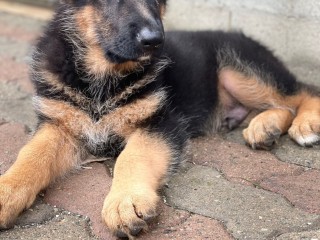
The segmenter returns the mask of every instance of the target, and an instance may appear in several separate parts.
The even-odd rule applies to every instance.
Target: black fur
[[[166,136],[177,153],[173,163],[175,167],[181,160],[180,156],[188,138],[204,134],[207,126],[218,104],[218,73],[220,68],[227,66],[244,73],[252,71],[259,75],[266,84],[274,86],[279,93],[285,95],[293,95],[299,90],[299,86],[295,78],[273,54],[260,44],[241,33],[236,32],[228,33],[220,31],[192,32],[167,32],[164,47],[160,57],[159,50],[152,52],[153,58],[149,63],[143,63],[143,68],[129,73],[121,77],[106,74],[100,81],[105,83],[94,88],[90,79],[96,77],[88,75],[81,61],[76,64],[76,55],[77,49],[63,30],[68,9],[71,8],[76,11],[89,4],[96,5],[104,10],[102,15],[106,22],[119,21],[119,16],[127,9],[134,9],[133,4],[123,1],[108,1],[107,9],[100,1],[74,1],[76,2],[62,5],[39,42],[34,57],[33,80],[37,90],[37,95],[68,102],[86,112],[96,121],[115,108],[120,107],[159,89],[165,89],[167,93],[167,103],[150,119],[146,119],[141,125]],[[150,26],[149,22],[141,18],[135,11],[131,10],[132,14],[128,18],[122,17],[120,23],[112,28],[118,29],[114,39],[103,39],[103,32],[97,31],[100,43],[109,61],[116,63],[138,58],[142,54],[141,49],[137,47],[132,35],[145,26]],[[162,59],[170,58],[171,63],[156,76],[156,80],[142,86],[125,98],[102,110],[98,110],[96,105],[101,104],[112,98],[134,84],[147,75],[156,71],[154,66]],[[57,90],[51,90],[54,86],[39,77],[39,73],[44,69],[58,76],[62,84],[78,93],[85,98],[89,99],[89,103],[77,102],[65,92],[65,88]],[[159,24],[158,28],[162,29],[159,13],[155,9],[155,1],[150,0],[145,3],[153,14],[154,22]],[[110,143],[101,143],[101,146],[109,146],[111,150],[117,147],[110,147]],[[100,146],[97,155],[102,155]],[[123,42],[127,43],[124,48]],[[119,144],[119,140],[114,142]]]
[[[234,99],[234,106],[221,110],[221,99],[219,99],[219,73],[226,68],[259,81],[277,94],[285,97],[297,95],[305,88],[309,93],[319,95],[319,91],[313,91],[300,83],[296,79],[276,57],[264,46],[239,32],[208,31],[198,32],[164,32],[161,20],[161,14],[166,4],[166,0],[143,0],[137,1],[115,0],[66,0],[62,4],[37,45],[37,49],[33,57],[32,78],[36,88],[36,95],[40,98],[57,100],[72,106],[75,112],[80,112],[91,118],[93,126],[106,116],[110,116],[116,110],[123,109],[130,104],[147,97],[160,95],[163,97],[156,110],[136,123],[135,127],[164,138],[171,151],[171,160],[168,175],[177,171],[184,158],[184,151],[189,139],[207,133],[210,127],[219,132],[225,125],[230,129],[238,126],[251,109]],[[103,129],[102,135],[95,139],[88,133],[79,133],[75,138],[80,141],[86,152],[100,157],[117,157],[125,147],[126,138],[112,129]],[[38,108],[39,124],[50,121],[55,124],[55,118],[47,115]],[[99,67],[104,66],[105,71],[98,70],[91,66],[86,57],[94,50],[95,48],[94,62]],[[242,110],[244,115],[232,120],[227,113],[235,108]],[[116,231],[122,236],[126,236],[122,228],[127,226],[120,226]],[[162,37],[165,33],[167,39],[162,43]],[[90,8],[94,10],[94,15],[90,15]],[[54,80],[50,79],[53,74]],[[124,119],[114,119],[120,121]]]

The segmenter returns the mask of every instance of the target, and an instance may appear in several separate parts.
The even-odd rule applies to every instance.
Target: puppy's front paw
[[[154,191],[142,188],[132,189],[127,191],[121,190],[120,191],[112,190],[106,198],[102,212],[102,216],[106,224],[111,231],[118,237],[127,237],[131,238],[136,235],[142,230],[148,230],[147,221],[151,219],[157,215],[156,210],[159,199],[158,195]]]
[[[33,194],[27,189],[13,180],[8,179],[4,177],[0,177],[0,229],[5,229],[11,227],[18,216],[23,210],[31,206],[36,197],[37,196]]]
[[[316,112],[309,111],[311,112],[303,112],[305,113],[299,115],[295,118],[291,127],[288,132],[292,139],[298,143],[299,145],[307,147],[312,146],[320,142],[320,112]]]

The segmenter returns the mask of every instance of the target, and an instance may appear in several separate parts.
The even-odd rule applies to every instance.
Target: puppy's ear
[[[164,13],[165,15],[166,10],[167,0],[162,0],[161,5],[161,15],[163,18]]]

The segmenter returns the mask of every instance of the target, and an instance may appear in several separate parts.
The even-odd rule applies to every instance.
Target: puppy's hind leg
[[[262,112],[252,120],[248,127],[243,133],[246,142],[253,148],[269,148],[278,139],[281,134],[288,132],[292,139],[302,146],[312,146],[320,141],[320,91],[315,88],[297,81],[295,76],[288,70],[282,62],[278,59],[267,49],[258,43],[242,35],[238,35],[238,41],[232,45],[221,49],[218,55],[219,69],[219,87],[227,93],[223,96],[230,96],[232,100],[249,110],[256,110]]]
[[[16,161],[13,165],[4,175],[0,177],[0,227],[5,228],[9,227],[23,210],[31,206],[35,199],[37,194],[56,178],[64,174],[75,165],[77,161],[80,157],[80,153],[77,148],[75,141],[65,132],[57,126],[49,124],[43,124],[32,139],[20,152]]]
[[[243,132],[244,138],[248,145],[255,149],[269,149],[278,139],[281,135],[287,132],[291,125],[294,118],[294,114],[296,107],[296,101],[293,97],[291,98],[280,95],[275,88],[267,84],[266,82],[259,79],[255,76],[248,76],[238,71],[226,68],[221,70],[219,74],[219,82],[221,90],[226,92],[239,104],[249,110],[256,110],[262,112],[253,118],[248,127]]]

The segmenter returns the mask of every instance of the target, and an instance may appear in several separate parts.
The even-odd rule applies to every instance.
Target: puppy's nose
[[[152,30],[148,28],[144,28],[138,33],[137,38],[137,39],[141,46],[146,50],[151,50],[160,46],[164,41],[164,35],[162,31],[156,30]]]

